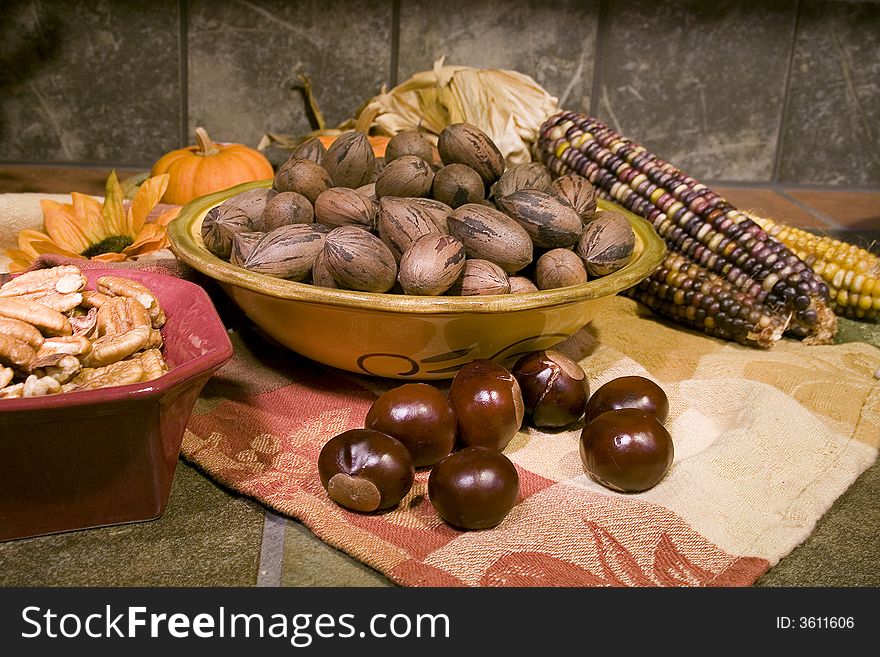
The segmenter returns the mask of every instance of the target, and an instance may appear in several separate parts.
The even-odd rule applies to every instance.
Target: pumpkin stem
[[[219,152],[219,150],[204,128],[200,126],[195,129],[195,134],[198,145],[198,149],[195,154],[204,156],[209,155],[213,155]]]

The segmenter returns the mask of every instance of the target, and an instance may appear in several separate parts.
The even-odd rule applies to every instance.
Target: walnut
[[[0,389],[0,398],[4,399],[15,398],[19,398],[23,396],[24,383],[19,383],[11,385],[4,388]]]

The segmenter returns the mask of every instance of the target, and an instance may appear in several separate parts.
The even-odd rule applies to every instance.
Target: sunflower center
[[[118,253],[122,251],[133,243],[132,239],[126,236],[112,236],[88,247],[81,255],[88,258],[107,253]]]

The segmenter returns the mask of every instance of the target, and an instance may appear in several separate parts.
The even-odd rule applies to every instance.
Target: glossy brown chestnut
[[[519,478],[516,468],[510,460],[497,450],[481,447],[467,447],[447,457],[436,464],[431,471],[428,482],[428,493],[430,501],[439,514],[447,523],[463,529],[487,529],[499,524],[514,506],[519,492]]]
[[[414,467],[410,453],[402,443],[383,433],[368,429],[353,429],[334,436],[325,445],[318,456],[318,469],[321,482],[333,500],[344,507],[361,512],[370,512],[396,505],[411,489],[414,479]]]
[[[666,420],[669,408],[668,399],[665,393],[660,386],[650,380],[640,376],[627,376],[614,379],[606,383],[595,391],[588,401],[585,416],[585,424],[607,411],[626,408],[634,408],[642,410],[654,416],[662,423]]]
[[[623,492],[640,492],[650,489],[663,479],[672,464],[674,451],[672,439],[662,424],[653,415],[638,409],[619,409],[605,412],[586,425],[582,431],[580,443],[580,455],[586,473],[607,488]]]
[[[544,350],[526,354],[517,361],[512,371],[520,386],[526,411],[535,427],[542,428],[558,428],[572,424],[583,416],[589,395],[589,385],[586,375],[578,363],[557,351],[551,350]]]
[[[513,375],[504,367],[490,360],[477,359],[463,366],[455,376],[450,386],[449,399],[457,418],[461,442],[468,446],[479,446],[502,450],[510,441],[521,426],[524,414],[523,400],[519,385]]]
[[[450,453],[454,445],[457,428],[456,416],[446,396],[431,385],[420,383],[413,383],[400,386],[383,393],[373,404],[366,415],[365,427],[388,434],[403,443],[409,451],[416,467],[432,465]]]

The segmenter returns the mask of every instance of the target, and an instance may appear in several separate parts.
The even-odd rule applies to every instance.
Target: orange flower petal
[[[43,211],[45,227],[50,239],[63,248],[79,253],[87,249],[91,242],[83,230],[75,215],[73,205],[63,204],[48,200],[41,200],[41,207]]]
[[[123,193],[116,174],[115,170],[112,170],[106,181],[104,203],[102,209],[102,216],[107,236],[127,236],[133,238],[136,233],[133,229],[129,216],[123,210]]]
[[[157,223],[151,223],[144,226],[134,242],[128,247],[121,252],[128,256],[142,255],[146,253],[158,250],[168,246],[167,234],[164,226]]]
[[[75,215],[75,219],[83,232],[89,240],[89,245],[96,244],[113,235],[113,233],[109,232],[102,213],[102,204],[94,197],[75,192],[71,194],[73,202],[73,211]]]
[[[5,254],[10,260],[8,267],[10,272],[20,272],[30,267],[34,260],[26,253],[22,250],[18,249],[5,249]]]
[[[167,188],[170,177],[167,173],[146,179],[140,186],[128,210],[128,221],[132,231],[132,236],[139,233],[152,209],[157,205]]]
[[[122,253],[105,253],[93,257],[89,259],[95,261],[110,262],[120,262],[126,260],[126,256]]]
[[[179,214],[181,207],[175,207],[169,209],[165,211],[161,214],[155,219],[155,223],[159,224],[163,226],[168,226]]]
[[[44,233],[34,230],[27,229],[20,231],[18,238],[19,248],[33,260],[42,254],[56,254],[71,258],[81,258],[81,256],[60,246]]]

